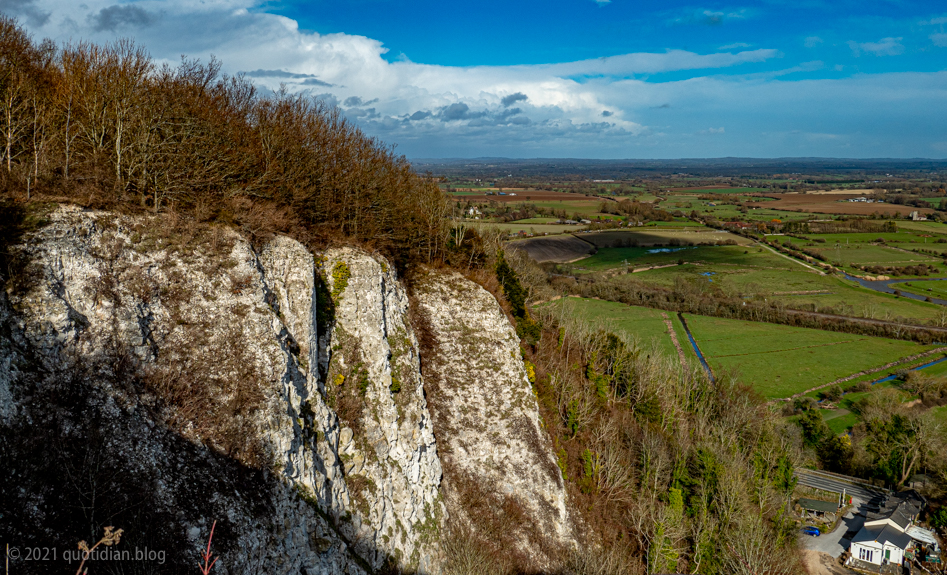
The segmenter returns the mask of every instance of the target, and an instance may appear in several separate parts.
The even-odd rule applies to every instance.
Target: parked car
[[[821,534],[819,529],[811,526],[807,526],[802,528],[803,533],[817,538]]]

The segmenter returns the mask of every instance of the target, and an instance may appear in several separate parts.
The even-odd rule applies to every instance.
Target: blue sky
[[[410,157],[533,157],[656,158],[742,156],[947,157],[947,6],[943,2],[885,1],[652,2],[636,0],[580,0],[447,2],[391,0],[311,1],[191,0],[0,0],[0,10],[17,16],[37,36],[60,40],[136,38],[159,60],[175,62],[181,54],[204,58],[215,53],[228,73],[245,73],[266,90],[281,85],[338,104],[352,121]]]

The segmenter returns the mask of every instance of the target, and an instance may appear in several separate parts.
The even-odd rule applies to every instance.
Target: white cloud
[[[734,43],[725,45],[719,47],[720,50],[730,50],[744,48],[748,48],[752,45],[747,43],[741,42]]]
[[[46,21],[25,22],[37,38],[51,37],[60,41],[87,39],[99,42],[130,35],[146,46],[157,60],[176,63],[181,53],[205,59],[215,53],[230,74],[245,70],[262,89],[276,89],[280,83],[345,106],[345,113],[370,134],[399,145],[399,151],[417,157],[481,155],[603,157],[669,157],[723,155],[833,155],[833,140],[823,139],[814,148],[793,148],[795,140],[749,136],[765,125],[788,134],[792,129],[844,134],[866,130],[865,137],[855,139],[870,156],[898,155],[889,133],[911,131],[913,148],[903,154],[920,156],[947,131],[947,117],[938,112],[947,93],[947,73],[861,76],[836,80],[780,81],[780,75],[818,69],[822,62],[790,63],[784,70],[735,76],[741,65],[774,60],[782,55],[775,50],[761,49],[701,54],[680,49],[543,65],[451,67],[416,63],[405,57],[392,61],[385,46],[375,39],[347,34],[318,34],[301,31],[294,20],[262,12],[260,0],[148,0],[116,4],[117,0],[84,0],[88,6],[69,0],[34,0],[37,14],[52,14]],[[856,44],[857,50],[874,53],[883,45],[900,46],[900,39],[888,38],[876,43]],[[734,137],[692,137],[706,126],[721,126],[704,130],[706,134],[740,133],[739,143]],[[692,70],[671,80],[647,80],[648,75]],[[141,8],[137,10],[107,10],[116,5]],[[912,124],[917,116],[934,120]]]
[[[852,50],[855,56],[860,56],[862,52],[866,52],[871,53],[877,56],[888,56],[899,55],[903,53],[905,49],[901,42],[904,37],[886,37],[877,42],[872,42],[858,43],[850,40],[848,44]]]
[[[943,47],[947,47],[947,33],[939,33],[937,34],[933,34],[929,37],[936,46]]]
[[[810,36],[804,39],[804,46],[808,48],[812,48],[820,45],[824,42],[823,39],[817,36]]]

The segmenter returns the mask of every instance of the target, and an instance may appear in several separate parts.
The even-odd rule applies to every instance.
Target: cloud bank
[[[399,145],[399,150],[413,156],[490,156],[655,157],[733,155],[792,155],[797,145],[801,155],[837,155],[855,139],[815,139],[799,135],[824,131],[804,128],[832,122],[831,132],[862,132],[861,149],[865,155],[893,155],[883,150],[885,122],[900,119],[902,127],[911,123],[911,115],[943,98],[947,88],[946,73],[903,75],[892,81],[891,74],[833,80],[779,81],[779,76],[825,68],[822,60],[760,72],[754,66],[777,65],[783,53],[773,48],[750,49],[747,43],[732,43],[710,53],[673,49],[549,64],[498,66],[448,66],[417,63],[402,55],[396,58],[376,39],[350,34],[319,34],[300,29],[295,20],[263,11],[265,6],[251,0],[205,0],[199,4],[183,0],[123,2],[87,0],[83,5],[64,0],[0,0],[0,9],[19,15],[35,34],[65,41],[80,39],[103,41],[130,35],[146,46],[157,60],[175,64],[181,54],[206,59],[215,54],[230,74],[244,73],[266,91],[283,86],[341,106],[345,114],[367,132]],[[700,9],[677,14],[668,23],[714,25],[750,17],[745,10],[712,11]],[[876,42],[848,43],[854,54],[895,55],[903,52],[902,38],[888,37]],[[806,37],[805,46],[819,47],[822,38]],[[931,149],[905,149],[911,155],[930,155]],[[937,119],[924,125],[927,132],[947,122]],[[864,121],[870,111],[883,112],[869,124]],[[930,40],[940,46],[940,34]]]

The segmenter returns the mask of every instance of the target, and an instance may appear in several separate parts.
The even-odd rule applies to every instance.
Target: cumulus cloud
[[[518,93],[511,94],[502,98],[501,103],[504,107],[508,107],[515,103],[521,101],[525,101],[529,98],[524,94],[520,92],[516,92]]]
[[[936,46],[941,47],[947,47],[947,33],[939,33],[930,35],[930,39]]]
[[[905,49],[901,42],[904,37],[886,37],[877,42],[868,42],[860,43],[849,40],[848,44],[855,56],[860,56],[863,52],[867,52],[879,56],[890,56],[899,55],[903,53]]]
[[[824,43],[823,39],[817,36],[810,36],[804,39],[804,46],[808,48],[813,48],[818,46]]]
[[[98,13],[89,15],[88,19],[95,31],[115,31],[121,28],[137,28],[151,25],[157,20],[157,16],[136,5],[114,5],[101,9]]]
[[[725,133],[725,127],[714,128],[712,127],[705,130],[698,131],[698,134],[705,135],[712,135],[721,134]]]
[[[727,51],[735,49],[748,48],[753,45],[746,43],[742,42],[733,43],[721,46],[718,48],[721,50]]]
[[[768,137],[753,140],[762,124],[786,132],[807,125],[835,133],[863,133],[858,140],[866,155],[887,156],[903,153],[891,147],[890,125],[911,131],[918,146],[902,154],[922,156],[930,153],[929,141],[943,140],[947,119],[940,111],[947,86],[947,72],[908,75],[880,74],[830,80],[780,81],[777,74],[818,69],[822,62],[789,63],[779,72],[735,75],[746,65],[775,61],[783,55],[774,48],[747,49],[736,43],[708,53],[679,50],[629,54],[571,62],[513,66],[442,66],[414,62],[407,58],[391,58],[379,40],[350,34],[319,34],[301,30],[294,20],[268,13],[262,0],[145,0],[136,3],[105,0],[0,0],[0,7],[16,5],[55,15],[26,22],[34,36],[66,41],[80,38],[100,42],[126,35],[134,27],[134,35],[159,62],[176,63],[182,53],[205,60],[214,53],[230,75],[243,70],[264,93],[281,85],[332,105],[341,105],[366,133],[400,145],[398,150],[416,157],[490,155],[532,156],[655,157],[708,156],[728,137],[692,137],[704,126],[725,126],[745,140],[744,149],[720,149],[734,155],[833,155],[834,147],[794,148]],[[689,10],[693,24],[735,21],[751,17],[745,10]],[[880,46],[893,38],[856,48],[863,53],[885,52]],[[660,116],[660,127],[646,126],[647,118]],[[670,72],[676,75],[653,82],[649,76]],[[912,125],[915,117],[926,120]]]
[[[441,109],[439,116],[444,121],[452,121],[465,119],[469,117],[470,109],[468,105],[463,103],[455,103]]]

